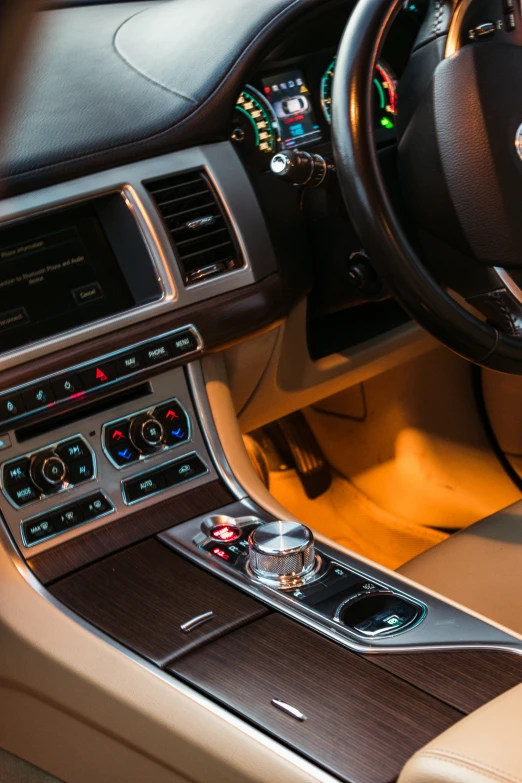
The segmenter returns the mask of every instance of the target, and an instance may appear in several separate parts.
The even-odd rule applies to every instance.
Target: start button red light
[[[219,541],[226,542],[231,542],[237,540],[241,535],[241,531],[238,527],[230,525],[217,525],[211,529],[210,533],[212,538]]]

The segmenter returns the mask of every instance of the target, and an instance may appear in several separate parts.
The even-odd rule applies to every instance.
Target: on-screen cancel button
[[[72,290],[73,297],[78,305],[87,304],[98,299],[103,298],[103,292],[99,283],[95,282]]]

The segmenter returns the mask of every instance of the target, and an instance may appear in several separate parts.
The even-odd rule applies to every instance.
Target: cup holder
[[[425,607],[390,591],[380,591],[353,596],[342,603],[336,612],[335,619],[354,633],[367,638],[380,638],[392,636],[410,629],[422,621],[426,612]]]

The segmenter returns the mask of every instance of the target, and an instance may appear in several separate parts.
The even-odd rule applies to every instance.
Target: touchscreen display
[[[124,276],[109,245],[94,207],[89,204],[35,220],[0,231],[0,350],[5,351],[119,312],[132,307],[135,303]]]
[[[280,125],[282,145],[286,148],[291,148],[306,145],[321,140],[321,129],[316,120],[312,105],[310,93],[300,70],[296,70],[275,75],[262,80],[264,94],[274,110]]]

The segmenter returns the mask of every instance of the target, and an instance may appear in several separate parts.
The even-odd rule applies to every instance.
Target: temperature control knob
[[[313,534],[306,526],[292,521],[278,521],[259,526],[252,532],[249,538],[249,567],[254,576],[265,583],[282,588],[298,586],[311,579],[315,571],[316,560]]]
[[[143,414],[133,419],[130,426],[130,437],[133,443],[138,450],[143,453],[151,453],[161,448],[164,443],[165,435],[163,426],[156,418],[149,414]]]
[[[60,489],[67,476],[67,467],[61,458],[52,451],[40,453],[32,459],[30,469],[30,474],[33,481],[40,490],[46,494],[52,493]]]

